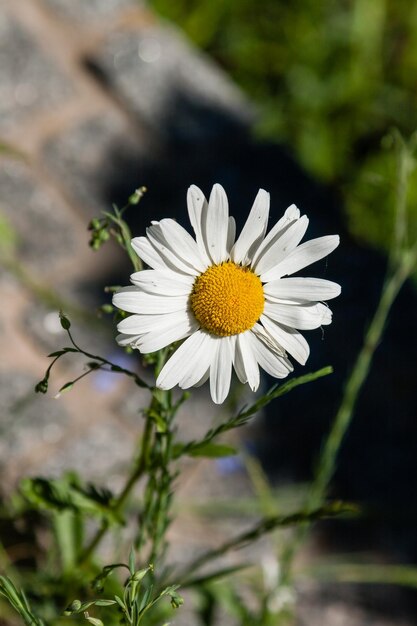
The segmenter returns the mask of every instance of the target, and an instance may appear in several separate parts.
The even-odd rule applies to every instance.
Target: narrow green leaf
[[[104,626],[104,625],[101,619],[91,617],[87,615],[85,615],[85,619],[94,626]]]
[[[71,322],[70,321],[61,310],[59,313],[59,317],[61,325],[63,329],[68,331],[69,330],[71,326]]]
[[[59,393],[64,393],[62,392],[70,391],[73,387],[74,384],[73,381],[71,381],[66,383],[59,389]]]
[[[99,607],[111,606],[116,604],[118,603],[114,600],[101,599],[95,601],[94,604]]]
[[[343,583],[354,583],[396,585],[417,589],[417,567],[406,565],[377,564],[347,563],[324,563],[306,571],[305,574],[311,577],[319,580]]]
[[[237,450],[232,446],[224,444],[218,444],[210,442],[206,443],[203,442],[201,445],[196,445],[189,453],[190,456],[197,457],[201,457],[216,458],[223,457],[232,456],[237,454]]]
[[[126,611],[126,607],[123,601],[122,600],[119,596],[115,595],[114,597],[117,604],[121,607],[124,612]]]
[[[135,552],[133,546],[132,546],[129,553],[129,567],[130,573],[133,577],[133,575],[135,571]]]

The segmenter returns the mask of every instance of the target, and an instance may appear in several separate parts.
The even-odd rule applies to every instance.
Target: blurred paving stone
[[[57,442],[63,434],[68,422],[68,414],[64,407],[50,398],[39,394],[35,394],[34,387],[37,381],[26,374],[16,371],[2,371],[0,378],[0,467],[3,471],[11,461],[15,465],[19,457],[34,452],[38,446]]]
[[[61,134],[48,140],[43,149],[43,156],[46,166],[51,173],[66,186],[68,193],[84,213],[90,217],[98,215],[105,210],[109,210],[112,202],[118,202],[118,197],[108,198],[107,186],[111,180],[119,181],[123,176],[136,182],[136,186],[143,184],[138,163],[142,159],[145,146],[138,143],[124,118],[116,112],[109,112],[83,121],[78,125],[68,129]],[[121,160],[124,164],[123,172],[119,169]],[[127,196],[122,201],[127,201]]]
[[[70,319],[72,324],[71,331],[75,340],[82,349],[104,357],[117,349],[117,345],[114,338],[116,333],[110,324],[101,323],[94,315],[99,303],[93,296],[80,300],[75,297],[73,292],[66,289],[57,291],[62,298],[62,304],[64,311]],[[70,344],[67,334],[60,325],[59,318],[59,313],[57,309],[37,300],[33,300],[23,313],[22,323],[31,338],[34,339],[43,352],[47,353],[55,351]],[[91,319],[83,320],[77,315],[71,313],[72,305],[91,315]]]
[[[180,34],[172,28],[156,26],[148,26],[134,31],[120,31],[112,33],[92,62],[97,65],[107,84],[137,117],[139,121],[144,121],[156,132],[178,141],[217,140],[225,133],[242,125],[247,125],[253,117],[253,110],[248,102],[221,70],[190,46]]]
[[[96,419],[90,428],[86,428],[81,434],[76,428],[72,428],[55,452],[48,457],[42,465],[42,475],[57,477],[67,470],[72,469],[79,472],[86,481],[94,480],[110,488],[120,484],[120,477],[126,476],[126,468],[129,467],[135,445],[135,441],[130,432],[119,427],[116,422],[103,415],[100,419]],[[94,406],[91,402],[89,407],[86,406],[85,419],[87,424]]]
[[[37,180],[36,175],[27,164],[22,161],[9,158],[0,158],[0,209],[5,215],[9,223],[17,233],[19,259],[27,264],[31,270],[46,270],[66,259],[68,255],[77,254],[77,223],[56,194]]]
[[[141,0],[44,0],[45,4],[54,10],[59,14],[66,18],[70,18],[80,23],[91,22],[95,22],[101,18],[114,18],[121,10],[139,6]]]
[[[39,111],[47,111],[52,110],[74,93],[74,88],[67,76],[56,67],[51,57],[46,56],[36,41],[14,20],[9,17],[1,4],[0,6],[0,131],[4,131],[11,125],[22,121],[25,116],[32,115]]]

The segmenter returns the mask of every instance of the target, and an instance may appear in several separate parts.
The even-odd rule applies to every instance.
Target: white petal
[[[232,364],[234,347],[236,340],[236,336],[230,336],[226,337],[211,337],[211,341],[215,344],[214,347],[215,351],[213,360],[210,369],[210,390],[213,401],[217,404],[223,403],[228,394],[230,388]]]
[[[123,289],[113,296],[113,304],[119,308],[127,312],[141,314],[163,314],[178,311],[184,311],[188,308],[189,295],[181,296],[168,296],[152,295],[141,291],[136,287],[131,286]]]
[[[133,348],[137,348],[136,344],[137,342],[140,338],[140,336],[136,335],[130,335],[120,334],[116,336],[116,341],[120,346],[125,347],[129,346]]]
[[[234,352],[233,359],[233,366],[237,376],[239,380],[242,384],[247,384],[247,377],[244,365],[242,358],[241,353],[237,346],[238,342],[236,340],[236,348]]]
[[[191,293],[192,288],[195,278],[166,269],[164,270],[144,270],[133,273],[130,277],[131,282],[136,286],[149,293],[164,295],[186,295]]]
[[[263,326],[257,323],[251,329],[259,339],[261,339],[263,342],[273,353],[283,357],[287,357],[286,353],[282,346],[272,337],[270,333],[267,332]]]
[[[294,221],[300,219],[300,211],[293,203],[285,212],[285,213],[270,231],[263,241],[262,241],[253,255],[252,263],[252,267],[254,267],[260,256],[278,237],[280,233],[290,225]]]
[[[319,303],[315,304],[298,304],[300,305],[271,303],[266,300],[264,310],[264,315],[286,326],[302,330],[308,330],[317,328],[331,323],[331,312],[329,308],[323,304]]]
[[[176,250],[174,250],[169,241],[165,237],[159,223],[152,223],[154,224],[146,229],[147,236],[152,245],[157,251],[161,257],[166,263],[167,266],[177,271],[180,271],[186,274],[195,276],[201,273],[192,264],[192,262],[187,262],[182,259]]]
[[[166,241],[168,242],[170,247],[175,253],[179,257],[186,263],[191,265],[202,273],[207,267],[208,263],[204,261],[196,242],[184,228],[172,219],[167,218],[160,221],[159,224]]]
[[[194,353],[190,354],[188,360],[182,359],[182,375],[178,383],[181,388],[186,389],[200,384],[201,380],[207,375],[213,358],[212,349],[212,342],[209,334],[205,332],[201,332],[199,336],[199,340],[194,346]]]
[[[262,315],[260,320],[266,330],[274,339],[285,350],[297,360],[300,364],[304,365],[308,358],[310,351],[308,343],[303,336],[297,330],[287,327],[281,325],[264,315]]]
[[[213,263],[218,264],[226,260],[228,256],[226,245],[227,244],[228,222],[228,202],[226,194],[222,186],[215,183],[210,194],[206,225],[206,246]]]
[[[188,190],[187,195],[187,203],[189,218],[196,236],[196,241],[203,259],[207,265],[211,263],[211,260],[207,253],[205,241],[205,226],[207,217],[208,205],[207,201],[202,191],[196,185],[191,185]]]
[[[338,235],[329,235],[305,242],[289,253],[287,257],[270,270],[260,277],[264,282],[268,282],[296,272],[330,254],[339,244],[340,239]]]
[[[208,369],[210,361],[213,356],[210,342],[205,338],[209,335],[203,331],[198,330],[181,344],[162,369],[156,381],[156,386],[162,389],[170,389],[179,383],[184,376],[184,371],[190,368],[199,368],[200,361],[202,356],[208,363],[205,370],[200,374],[200,379]],[[200,349],[203,345],[205,349],[201,356]]]
[[[228,226],[227,241],[226,245],[227,249],[227,251],[229,254],[234,244],[236,232],[236,224],[235,220],[233,216],[230,216],[228,222]]]
[[[252,330],[250,333],[250,343],[256,359],[260,366],[269,374],[277,378],[285,378],[294,369],[286,357],[280,356],[273,352],[269,346],[265,344],[261,336]]]
[[[151,353],[161,349],[171,344],[176,341],[183,339],[198,329],[198,324],[191,316],[180,323],[159,332],[151,332],[141,336],[136,345],[143,354]]]
[[[334,282],[322,279],[312,278],[285,278],[270,282],[264,285],[264,294],[270,297],[285,300],[319,301],[332,299],[340,295],[341,289],[340,285]]]
[[[145,315],[135,314],[124,319],[118,323],[117,328],[119,332],[132,335],[140,335],[151,332],[157,332],[166,328],[180,323],[189,318],[192,314],[186,311],[180,311],[171,313],[158,315],[152,314]]]
[[[237,335],[235,352],[239,354],[239,359],[245,372],[245,377],[252,391],[256,391],[258,389],[260,381],[259,367],[256,359],[248,336],[252,331],[248,331]]]
[[[242,231],[231,252],[231,258],[235,263],[239,263],[243,265],[248,265],[251,261],[253,252],[259,245],[265,234],[268,222],[270,199],[270,195],[265,190],[260,189],[256,197],[253,205]]]
[[[273,268],[293,250],[299,243],[303,237],[308,227],[308,218],[304,214],[300,219],[295,221],[282,231],[279,237],[275,239],[271,246],[259,255],[257,263],[254,266],[254,271],[261,276],[263,281],[269,280],[264,278],[264,274]]]
[[[199,387],[203,385],[209,379],[210,373],[210,368],[208,368],[204,375],[203,375],[199,381],[194,384],[194,387]]]
[[[132,239],[131,243],[132,247],[138,256],[149,266],[154,269],[163,269],[167,268],[167,264],[162,258],[152,245],[147,238],[142,236]]]

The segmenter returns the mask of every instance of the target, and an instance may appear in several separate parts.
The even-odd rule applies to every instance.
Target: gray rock
[[[55,194],[38,181],[28,165],[20,159],[2,158],[0,162],[0,186],[1,190],[0,209],[5,215],[8,221],[17,234],[19,259],[29,264],[31,268],[42,270],[46,269],[69,254],[73,254],[76,248],[76,239],[74,229],[74,221],[69,211]]]
[[[241,93],[220,69],[189,45],[183,37],[173,28],[158,25],[134,30],[118,31],[111,34],[93,61],[99,68],[107,83],[123,101],[131,112],[139,119],[146,122],[156,132],[180,140],[212,139],[221,136],[229,126],[246,125],[253,119],[253,110]]]
[[[12,124],[18,123],[25,117],[39,111],[50,111],[74,93],[74,89],[68,77],[63,74],[55,65],[51,57],[46,57],[35,40],[15,21],[9,17],[4,9],[0,5],[0,130],[4,130]]]
[[[134,7],[139,5],[139,0],[44,0],[45,4],[54,10],[63,17],[72,19],[77,22],[95,22],[101,18],[114,18],[121,10]]]
[[[11,461],[15,464],[18,458],[35,452],[37,447],[45,444],[52,443],[60,438],[64,431],[68,420],[68,415],[63,406],[50,398],[39,394],[35,394],[34,387],[38,381],[20,371],[2,372],[0,380],[0,468],[6,468]]]
[[[61,307],[72,323],[71,330],[73,337],[81,348],[88,352],[99,355],[104,357],[117,348],[115,340],[116,330],[110,321],[106,322],[96,317],[95,313],[100,303],[91,283],[91,290],[85,289],[82,295],[74,289],[73,285],[63,285],[53,293],[61,298],[60,303]],[[59,306],[54,307],[45,302],[41,302],[37,299],[33,299],[23,313],[22,324],[31,337],[40,347],[44,353],[52,352],[70,344],[67,334],[62,328],[59,321]]]
[[[56,450],[55,454],[50,454],[42,466],[42,475],[57,477],[67,470],[73,469],[81,474],[83,480],[98,480],[99,484],[113,489],[116,483],[119,488],[120,479],[126,475],[126,468],[130,462],[135,442],[130,433],[120,428],[117,423],[102,416],[101,420],[93,423],[91,427],[80,432],[73,428],[70,433]]]
[[[109,188],[111,181],[119,181],[124,175],[136,180],[136,186],[143,184],[137,163],[144,148],[134,136],[123,116],[113,112],[85,120],[80,124],[49,140],[45,145],[43,151],[43,158],[48,171],[65,185],[68,193],[84,213],[91,217],[111,208],[111,202],[119,200]],[[125,164],[122,174],[120,169],[121,161]],[[135,187],[128,192],[132,193]],[[122,201],[126,201],[126,196]]]

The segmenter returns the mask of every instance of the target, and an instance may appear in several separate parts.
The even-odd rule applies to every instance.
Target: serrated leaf
[[[106,520],[111,523],[121,524],[123,521],[119,514],[112,509],[112,495],[110,491],[104,489],[100,490],[92,485],[82,486],[76,483],[73,478],[68,477],[60,479],[29,478],[21,481],[20,490],[23,495],[36,509],[56,511],[70,510],[80,513],[86,513]]]

